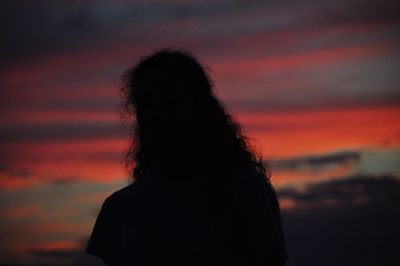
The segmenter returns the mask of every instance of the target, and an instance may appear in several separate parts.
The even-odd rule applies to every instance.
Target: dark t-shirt
[[[108,265],[128,265],[132,266],[153,265],[177,266],[246,265],[284,265],[286,258],[286,253],[279,212],[279,206],[273,189],[266,181],[263,176],[247,170],[241,170],[232,175],[231,182],[227,182],[226,189],[233,191],[235,208],[234,223],[226,223],[227,231],[233,233],[234,246],[224,242],[218,222],[211,212],[207,204],[206,189],[202,178],[194,175],[184,180],[174,181],[163,178],[154,172],[115,192],[105,199],[100,210],[87,246],[85,252],[99,257]]]

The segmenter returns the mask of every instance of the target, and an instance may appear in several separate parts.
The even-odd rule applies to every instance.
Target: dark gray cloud
[[[89,7],[84,3],[77,5],[69,1],[56,1],[58,2],[40,0],[42,1],[6,1],[2,3],[2,8],[0,13],[1,31],[3,38],[0,55],[0,58],[4,61],[16,59],[20,59],[25,56],[40,56],[44,54],[53,54],[61,51],[66,48],[73,49],[79,47],[76,45],[92,38],[97,39],[96,35],[99,34],[99,27],[92,18]]]
[[[91,140],[104,139],[117,139],[126,136],[121,124],[117,122],[101,122],[103,121],[89,122],[56,122],[41,124],[29,124],[9,126],[1,128],[0,138],[0,142],[35,141],[44,141],[48,142],[57,141],[74,141],[90,139]]]
[[[400,196],[396,193],[400,191],[400,180],[394,176],[390,175],[383,175],[379,176],[371,175],[362,175],[358,176],[353,176],[343,179],[336,179],[324,182],[314,183],[299,191],[295,188],[283,188],[279,190],[279,194],[282,199],[288,199],[292,200],[298,204],[308,207],[323,207],[318,204],[323,204],[326,202],[330,202],[335,203],[332,205],[351,206],[358,203],[361,198],[361,203],[385,201],[387,202],[391,201],[400,203]]]
[[[236,112],[258,112],[262,111],[267,112],[292,111],[307,111],[320,110],[345,109],[350,107],[355,108],[367,106],[396,106],[400,104],[400,95],[392,86],[388,86],[382,89],[384,92],[373,90],[368,90],[372,95],[364,95],[360,92],[357,97],[354,96],[348,97],[345,90],[341,89],[339,93],[343,91],[343,96],[340,102],[336,101],[331,98],[331,93],[327,93],[324,95],[317,95],[322,92],[322,90],[318,93],[304,97],[308,93],[303,91],[303,88],[297,86],[298,91],[297,95],[291,97],[298,97],[300,100],[293,102],[293,99],[284,94],[271,96],[267,95],[262,95],[258,98],[243,100],[239,98],[235,99],[228,99],[225,101],[227,106]],[[266,125],[258,125],[256,126],[249,126],[249,129],[254,130],[274,130],[277,128]],[[288,129],[293,129],[293,126],[284,125],[284,127]],[[267,94],[269,88],[265,87],[265,93]]]
[[[398,240],[400,236],[400,207],[400,180],[396,176],[355,176],[345,179],[315,184],[310,185],[303,193],[289,189],[278,190],[279,199],[291,199],[309,206],[308,208],[285,209],[282,214],[289,255],[289,266],[300,265],[308,265],[312,266],[323,265],[331,266],[338,265],[368,265],[397,264],[398,260],[397,252]],[[332,205],[321,204],[329,200],[339,203]],[[356,204],[361,197],[368,199],[362,203]]]
[[[45,54],[54,54],[67,50],[74,50],[84,47],[96,46],[114,41],[120,41],[128,39],[138,40],[147,43],[151,40],[156,40],[160,42],[178,37],[182,33],[189,34],[183,38],[193,39],[200,35],[206,34],[210,37],[220,38],[231,33],[238,33],[252,29],[252,31],[269,32],[279,30],[287,31],[317,27],[328,27],[332,25],[359,23],[374,21],[391,21],[398,22],[399,17],[396,11],[399,7],[398,1],[386,1],[382,2],[372,1],[332,1],[328,2],[312,1],[291,2],[265,1],[190,1],[186,2],[178,1],[130,1],[115,3],[108,1],[41,1],[3,1],[0,14],[2,45],[0,56],[3,62],[23,58],[27,56],[39,56]],[[166,35],[158,31],[159,36],[150,36],[149,32],[153,32],[163,24],[172,22],[177,24]],[[178,23],[182,21],[189,21],[193,25],[188,32],[180,30]],[[254,18],[262,11],[266,14],[259,19]],[[214,23],[204,23],[205,19]]]
[[[358,151],[343,151],[340,152],[328,154],[309,156],[300,157],[292,158],[281,160],[271,160],[270,163],[272,168],[276,170],[297,170],[301,168],[317,168],[329,166],[334,165],[340,165],[352,163],[357,163],[361,158],[361,153]]]
[[[14,178],[19,178],[21,179],[30,178],[32,174],[28,169],[16,168],[11,166],[7,164],[3,164],[1,165],[0,166],[0,174],[4,176],[5,177],[11,176]]]
[[[95,98],[83,97],[79,99],[55,99],[31,100],[20,100],[17,105],[15,102],[7,102],[5,105],[6,108],[0,107],[6,109],[7,107],[11,110],[24,111],[28,112],[29,111],[33,112],[38,111],[44,112],[48,111],[49,112],[63,111],[67,112],[69,111],[74,112],[78,111],[79,112],[91,111],[98,112],[111,112],[116,111],[117,106],[119,102],[115,97],[109,97],[107,98],[103,97]],[[118,92],[114,93],[117,94]]]
[[[206,16],[213,16],[231,12],[239,7],[243,9],[253,7],[251,3],[244,5],[233,2],[228,5],[223,2],[202,2],[192,3],[172,2],[166,3],[162,1],[150,2],[129,1],[117,3],[113,3],[109,1],[84,2],[66,1],[68,0],[54,2],[41,0],[32,2],[7,1],[3,3],[0,21],[2,25],[1,32],[4,37],[0,57],[4,60],[20,59],[25,56],[39,56],[45,54],[55,54],[64,50],[75,50],[84,47],[97,46],[126,38],[126,35],[134,39],[140,38],[140,42],[149,42],[147,31],[165,22],[188,18],[193,19]],[[261,2],[255,1],[256,6]]]

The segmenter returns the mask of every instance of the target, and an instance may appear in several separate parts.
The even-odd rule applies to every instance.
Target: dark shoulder
[[[257,194],[267,196],[272,199],[276,197],[275,190],[272,184],[265,174],[261,173],[254,169],[248,168],[241,168],[236,170],[235,174],[233,176],[234,178],[233,183],[234,187],[237,193],[244,195],[244,196],[249,195],[255,196]]]
[[[264,186],[269,183],[269,182],[265,175],[251,168],[240,167],[240,168],[235,169],[234,180],[238,186]]]
[[[138,193],[138,184],[136,184],[136,182],[129,184],[122,188],[118,190],[113,192],[105,199],[104,204],[106,207],[115,209],[126,204],[130,202],[135,202],[132,200]]]

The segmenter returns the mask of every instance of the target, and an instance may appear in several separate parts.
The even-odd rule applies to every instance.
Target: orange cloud
[[[250,137],[254,138],[256,142],[266,158],[284,158],[309,154],[327,153],[338,150],[343,150],[363,148],[369,147],[374,148],[381,148],[383,142],[388,139],[393,140],[390,145],[394,147],[400,146],[400,138],[399,140],[400,126],[398,119],[400,116],[400,108],[394,107],[371,107],[369,108],[353,108],[332,110],[317,110],[267,113],[241,113],[237,115],[238,119],[244,126]]]

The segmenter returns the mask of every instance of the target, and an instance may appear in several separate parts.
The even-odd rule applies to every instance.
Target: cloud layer
[[[398,1],[235,1],[160,1],[44,1],[3,1],[0,13],[2,44],[0,50],[0,143],[1,147],[0,164],[0,263],[74,263],[88,265],[95,262],[79,255],[101,201],[108,194],[127,183],[122,164],[123,151],[127,146],[127,132],[120,127],[116,107],[119,102],[118,87],[120,75],[143,55],[157,48],[171,46],[190,50],[208,68],[217,94],[242,125],[245,131],[272,167],[272,180],[278,189],[284,211],[284,220],[289,247],[290,265],[381,265],[383,259],[394,261],[393,248],[398,237],[398,211],[394,209],[399,189],[400,112],[400,74],[400,25]]]

